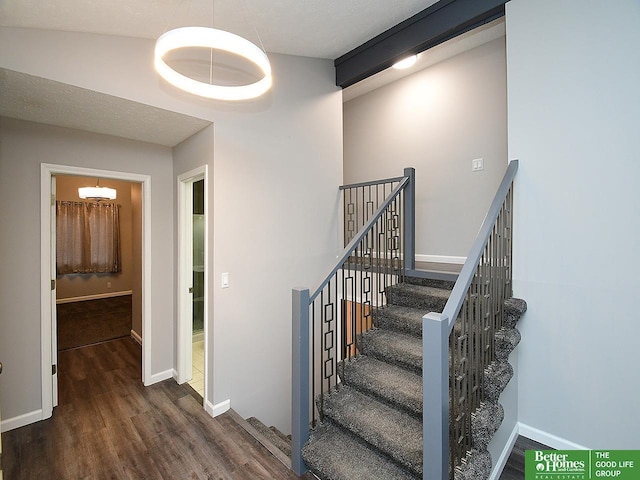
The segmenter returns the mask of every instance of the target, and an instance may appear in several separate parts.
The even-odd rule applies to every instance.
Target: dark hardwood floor
[[[200,397],[188,386],[179,386],[172,379],[147,387],[141,384],[141,349],[132,339],[125,338],[59,353],[59,403],[52,418],[2,434],[4,478],[8,480],[35,479],[255,479],[299,479],[253,438],[228,413],[212,419],[202,408]]]
[[[272,479],[299,479],[261,445],[228,413],[212,419],[202,408],[200,396],[187,385],[179,386],[171,379],[145,388],[141,382],[141,349],[132,339],[127,338],[59,352],[59,403],[52,418],[2,434],[4,479],[8,480],[57,479],[215,479],[225,480]],[[499,480],[524,480],[524,450],[549,448],[520,436]],[[306,474],[305,479],[314,478]]]
[[[525,476],[524,470],[525,456],[524,452],[527,450],[551,450],[551,448],[549,447],[522,436],[518,436],[517,440],[505,466],[499,480],[524,480]]]
[[[57,332],[58,350],[63,350],[85,346],[109,340],[130,336],[132,321],[132,295],[126,295],[106,298],[68,303],[57,304]]]

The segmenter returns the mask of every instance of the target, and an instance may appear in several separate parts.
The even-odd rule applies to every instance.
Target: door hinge
[[[56,204],[56,196],[57,195],[53,194],[51,196],[51,206],[55,206]]]
[[[52,291],[56,289],[56,281],[57,280],[53,279],[51,281],[51,289]]]
[[[55,365],[52,365],[52,375],[56,375],[57,373],[57,365],[53,364]]]

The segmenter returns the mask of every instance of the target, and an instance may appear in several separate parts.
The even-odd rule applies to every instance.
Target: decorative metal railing
[[[378,210],[381,204],[404,177],[396,177],[382,180],[344,185],[339,187],[343,194],[343,220],[344,246],[346,247],[353,238],[358,234],[360,230]]]
[[[495,332],[503,326],[503,302],[513,294],[511,282],[513,181],[518,167],[518,160],[513,160],[510,164],[442,313],[430,313],[423,317],[423,400],[424,478],[445,480],[454,476],[455,470],[464,460],[471,446],[471,422],[473,414],[484,400],[483,373],[495,359]]]
[[[348,362],[358,353],[359,335],[371,328],[374,311],[386,303],[386,288],[402,281],[407,263],[413,268],[414,250],[414,233],[415,173],[413,168],[406,168],[403,177],[341,187],[345,196],[345,223],[349,223],[349,231],[345,230],[346,246],[335,265],[313,293],[306,289],[293,289],[292,438],[292,469],[299,475],[305,471],[301,451],[309,436],[309,427],[314,427],[322,415],[324,396],[340,386],[338,371],[342,362]],[[359,225],[358,233],[351,233]]]

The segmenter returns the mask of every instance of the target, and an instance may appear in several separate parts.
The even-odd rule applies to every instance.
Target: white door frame
[[[107,178],[142,183],[142,344],[142,380],[145,386],[152,383],[151,360],[152,340],[151,327],[151,176],[147,175],[63,165],[42,163],[41,168],[41,210],[41,321],[42,420],[51,417],[54,404],[58,404],[53,393],[57,391],[57,376],[52,376],[52,361],[57,343],[52,329],[52,310],[55,306],[55,299],[52,300],[51,280],[56,278],[51,249],[51,229],[55,220],[51,210],[52,194],[51,188],[53,175],[69,175]]]
[[[177,357],[177,376],[176,380],[180,385],[192,378],[192,314],[192,296],[189,292],[193,282],[193,264],[192,255],[193,249],[192,228],[193,208],[193,183],[200,180],[204,180],[204,298],[203,302],[204,320],[204,347],[205,359],[204,400],[203,404],[207,406],[208,396],[208,320],[209,297],[208,290],[208,274],[209,270],[208,243],[209,217],[207,164],[178,176],[177,186],[178,194],[177,212],[178,216],[178,275],[177,290],[178,312]]]

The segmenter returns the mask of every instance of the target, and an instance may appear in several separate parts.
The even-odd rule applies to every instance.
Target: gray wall
[[[171,149],[164,147],[108,136],[4,118],[0,118],[0,223],[3,227],[0,237],[0,250],[3,254],[0,272],[0,349],[4,370],[1,376],[0,401],[4,420],[41,409],[40,324],[40,163],[52,163],[152,175],[152,283],[151,292],[153,335],[154,347],[165,354],[152,356],[152,370],[155,374],[173,367],[172,349],[163,344],[171,342],[173,325],[173,269],[171,263],[164,261],[173,254],[172,232],[173,228],[172,197],[163,195],[163,191],[171,191],[173,179]]]
[[[232,104],[210,101],[179,92],[162,81],[152,68],[153,40],[11,28],[0,28],[0,67],[63,82],[212,121],[215,137],[212,155],[208,156],[213,211],[212,264],[210,327],[210,398],[215,405],[230,398],[232,407],[244,416],[255,415],[285,431],[289,429],[290,389],[291,287],[303,285],[314,286],[335,256],[338,248],[337,217],[337,187],[342,181],[342,106],[340,90],[335,85],[332,61],[270,54],[274,77],[274,89],[259,100]],[[159,238],[170,251],[162,260],[171,268],[171,276],[166,280],[171,289],[164,299],[166,306],[163,312],[174,314],[173,267],[173,233]],[[171,362],[173,358],[174,339],[172,323],[170,332],[153,348],[152,355]],[[187,168],[188,161],[178,160],[168,192],[175,188],[175,175]],[[220,290],[219,281],[221,272],[230,272],[231,288]],[[173,197],[168,195],[167,220],[172,222]]]
[[[638,194],[640,143],[640,3],[636,0],[610,2],[575,0],[513,0],[507,4],[509,135],[509,157],[522,161],[515,188],[514,294],[528,301],[528,310],[521,322],[522,342],[519,348],[519,421],[547,437],[551,446],[564,446],[559,438],[594,449],[640,449],[640,417],[635,410],[640,396],[640,373],[637,356],[640,327],[638,320],[638,272],[640,268],[640,198]]]
[[[415,167],[417,180],[416,207],[416,254],[465,257],[471,245],[506,167],[507,145],[505,41],[501,38],[466,52],[345,103],[344,108],[344,179],[346,183],[370,180],[401,175],[404,167]],[[484,157],[485,171],[471,172],[471,160]]]

